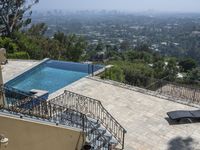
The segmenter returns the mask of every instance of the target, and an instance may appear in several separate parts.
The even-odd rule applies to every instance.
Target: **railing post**
[[[106,79],[107,79],[107,68],[105,68],[105,72],[103,78]]]
[[[92,64],[92,76],[94,76],[94,64]]]
[[[193,103],[195,101],[196,91],[196,89],[194,89],[193,99]]]
[[[90,64],[88,64],[88,74],[90,74]]]
[[[109,70],[109,80],[112,80],[111,75],[111,67]]]
[[[124,149],[125,141],[125,133],[127,132],[123,131],[123,138],[122,149]]]
[[[83,133],[85,130],[85,126],[86,116],[82,114],[81,113],[82,119],[82,123]]]
[[[52,120],[52,112],[51,103],[49,101],[50,113],[50,117]]]
[[[160,93],[162,94],[163,88],[163,84],[164,86],[163,81],[161,78],[160,83],[160,89],[161,89]]]

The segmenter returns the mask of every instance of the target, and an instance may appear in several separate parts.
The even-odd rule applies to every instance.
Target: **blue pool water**
[[[80,69],[77,71],[75,71],[76,69],[76,66],[72,67],[75,68],[75,69],[68,70],[61,67],[55,66],[57,67],[52,67],[52,62],[53,61],[51,61],[32,70],[15,79],[8,82],[7,85],[22,91],[28,92],[33,89],[36,89],[49,91],[49,93],[53,93],[53,92],[58,90],[78,80],[83,77],[87,76],[89,72],[85,71],[79,71]],[[47,66],[49,62],[51,65]],[[88,70],[87,68],[84,70]],[[82,67],[81,67],[79,68],[84,68]]]
[[[33,89],[36,89],[49,91],[49,93],[52,93],[57,90],[83,77],[89,75],[86,73],[60,69],[45,66],[40,68],[28,74],[27,75],[27,76],[22,79],[17,80],[9,85],[12,86],[12,87],[23,91],[27,91],[27,92]]]

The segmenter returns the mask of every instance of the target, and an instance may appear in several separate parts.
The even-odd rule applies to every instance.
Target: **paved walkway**
[[[24,71],[32,66],[37,64],[40,61],[33,61],[29,60],[31,61],[25,60],[10,60],[9,59],[8,64],[2,66],[3,70],[3,76],[4,82],[8,81],[10,79],[20,73]]]
[[[125,149],[128,150],[192,150],[192,149],[196,150],[200,149],[200,123],[189,124],[173,125],[169,125],[168,121],[165,118],[167,117],[166,112],[181,109],[190,110],[195,108],[181,104],[151,96],[116,86],[86,78],[84,78],[66,87],[65,89],[87,96],[100,100],[101,100],[106,109],[125,127],[128,133],[127,133],[125,141]],[[4,80],[7,80],[11,77],[17,74],[23,70],[33,65],[38,62],[20,61],[10,61],[3,69]],[[64,91],[62,89],[60,92]]]
[[[176,110],[182,109],[187,110],[187,109],[191,110],[195,108],[191,107],[166,100],[147,95],[108,84],[86,78],[84,78],[73,84],[67,87],[68,90],[87,96],[100,100],[106,108],[127,130],[127,135],[125,140],[126,150],[188,150],[189,148],[197,150],[200,146],[200,123],[190,124],[173,125],[169,125],[168,121],[164,118],[167,118],[166,112]]]

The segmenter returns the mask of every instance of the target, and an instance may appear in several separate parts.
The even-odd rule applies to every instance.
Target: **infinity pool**
[[[83,64],[67,62],[62,62],[51,60],[37,66],[29,71],[26,72],[20,76],[6,83],[6,85],[22,91],[28,92],[33,89],[35,89],[49,91],[49,93],[52,93],[86,76],[91,73],[90,69],[87,64]],[[97,69],[103,68],[99,66],[93,71],[99,70]]]

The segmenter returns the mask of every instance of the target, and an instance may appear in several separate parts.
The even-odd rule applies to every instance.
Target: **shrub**
[[[120,67],[116,66],[114,66],[111,68],[106,70],[101,76],[101,78],[105,79],[103,78],[109,79],[120,82],[123,82],[124,80],[124,75],[123,71]]]
[[[0,48],[5,48],[6,49],[8,53],[15,53],[13,52],[17,51],[18,47],[16,43],[14,43],[12,39],[6,37],[4,38],[0,37]]]
[[[22,52],[8,53],[7,56],[8,58],[13,59],[30,59],[30,57],[28,53],[26,52],[20,51]]]
[[[179,66],[182,67],[182,68],[184,72],[191,71],[192,69],[197,67],[197,63],[194,59],[190,58],[186,58],[188,59],[184,59],[179,62]]]

